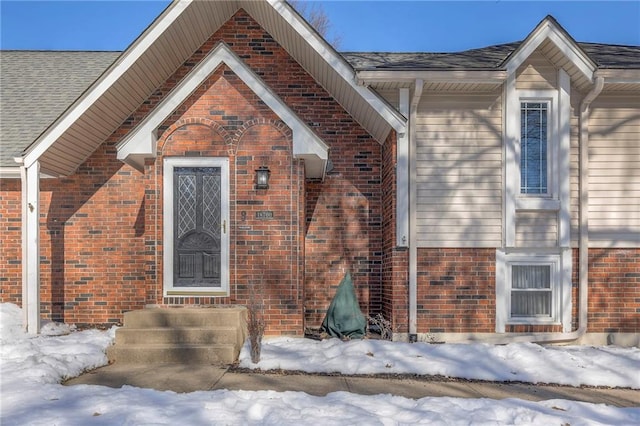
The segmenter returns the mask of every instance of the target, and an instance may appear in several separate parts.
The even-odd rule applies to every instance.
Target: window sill
[[[538,320],[526,318],[528,319],[517,320],[509,319],[506,323],[506,325],[530,325],[534,326],[539,325],[563,325],[558,320],[554,319],[543,320],[537,319]]]
[[[516,211],[525,211],[529,210],[544,211],[559,211],[561,204],[559,200],[543,198],[517,198],[515,203],[515,207]]]

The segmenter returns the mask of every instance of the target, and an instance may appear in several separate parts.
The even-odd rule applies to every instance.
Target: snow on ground
[[[581,385],[640,388],[640,348],[571,346],[544,346],[528,343],[515,343],[506,345],[472,344],[450,344],[406,343],[375,340],[358,340],[343,342],[338,339],[329,339],[321,341],[283,337],[264,341],[259,364],[251,364],[248,343],[244,346],[240,356],[240,367],[266,370],[277,369],[349,374],[409,374],[432,375],[492,381],[518,381],[534,383],[547,383],[577,386]]]
[[[640,424],[640,408],[623,408],[561,400],[550,400],[537,403],[515,399],[502,400],[449,398],[425,398],[416,400],[388,395],[364,396],[339,391],[320,398],[299,392],[276,392],[216,391],[179,394],[125,386],[121,389],[84,385],[65,387],[58,383],[107,362],[104,351],[113,340],[114,330],[103,332],[92,330],[78,332],[69,327],[47,324],[41,337],[29,337],[21,331],[21,310],[14,305],[0,304],[0,425],[71,425],[218,424],[289,425],[310,424],[333,425],[381,425],[414,424],[459,425],[476,424],[509,425],[513,424],[630,425]],[[444,360],[450,355],[457,359],[458,370],[494,371],[495,377],[504,377],[502,364],[490,365],[500,356],[509,361],[507,375],[513,369],[523,375],[530,370],[514,361],[519,358],[521,363],[531,362],[534,353],[539,352],[536,346],[504,347],[503,352],[487,347],[438,345],[436,352],[383,342],[348,342],[329,341],[318,343],[306,340],[278,339],[264,343],[262,368],[272,368],[275,356],[287,358],[275,368],[296,368],[324,363],[329,371],[336,371],[335,358],[342,357],[348,373],[366,372],[357,367],[363,363],[360,352],[365,351],[366,364],[384,364],[384,372],[390,372],[386,366],[412,365],[417,359],[433,357],[433,362],[449,375],[454,374],[455,366],[447,366]],[[621,369],[619,375],[636,376],[638,359],[637,351],[611,348],[598,349],[611,355],[606,360]],[[554,369],[558,375],[575,375],[556,365],[574,357],[586,356],[579,347],[560,355],[553,355],[554,363],[543,367]],[[588,363],[585,375],[600,375],[598,368]],[[301,363],[299,358],[315,357]],[[598,356],[594,363],[606,362]],[[619,386],[620,378],[613,379]]]

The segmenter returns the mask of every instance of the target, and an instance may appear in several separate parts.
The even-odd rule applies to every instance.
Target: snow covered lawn
[[[419,374],[492,381],[517,381],[535,383],[559,384],[575,386],[586,385],[640,389],[640,348],[571,346],[544,346],[528,343],[515,343],[506,345],[472,344],[447,344],[405,343],[374,340],[363,340],[343,342],[336,338],[320,341],[295,338],[275,338],[263,342],[260,363],[251,364],[248,343],[244,347],[240,356],[240,367],[267,370],[273,369],[296,370],[311,372],[334,372],[346,374]]]
[[[113,332],[87,331],[75,332],[67,327],[49,325],[44,328],[44,335],[31,338],[22,333],[20,325],[21,310],[12,304],[0,304],[0,425],[62,425],[225,424],[288,425],[311,424],[327,425],[464,424],[512,424],[631,425],[640,424],[640,408],[622,408],[560,400],[551,400],[538,403],[513,399],[497,401],[486,399],[430,398],[415,400],[388,395],[364,396],[341,392],[332,393],[323,398],[297,392],[273,392],[217,391],[180,394],[128,387],[118,389],[85,385],[66,387],[59,384],[63,379],[79,375],[82,371],[106,364],[105,349],[113,341]],[[553,376],[565,383],[594,381],[602,385],[609,376],[609,385],[638,387],[638,368],[640,357],[639,349],[597,348],[548,349],[533,345],[495,347],[484,345],[409,345],[371,341],[342,343],[337,341],[318,342],[300,339],[278,339],[265,342],[260,368],[281,368],[352,373],[399,372],[419,366],[421,373],[466,377],[479,374],[484,379],[546,381]],[[550,370],[549,376],[539,376],[538,369]],[[248,364],[245,347],[242,356],[243,366]]]

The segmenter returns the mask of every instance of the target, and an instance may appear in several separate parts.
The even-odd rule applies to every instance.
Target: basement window
[[[498,249],[496,257],[496,332],[505,332],[506,324],[563,324],[563,329],[570,327],[570,314],[571,273],[570,269],[564,270],[562,266],[562,254],[526,253],[520,252],[508,253]],[[566,260],[570,266],[570,255]]]

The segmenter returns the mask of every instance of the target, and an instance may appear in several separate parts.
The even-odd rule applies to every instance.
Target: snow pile
[[[491,381],[518,381],[534,383],[547,383],[577,386],[581,385],[640,388],[640,348],[569,346],[544,346],[528,343],[515,343],[506,345],[472,344],[450,344],[406,343],[375,340],[356,340],[345,342],[335,339],[319,341],[282,337],[263,341],[260,363],[256,364],[251,363],[248,344],[243,347],[240,357],[240,367],[267,370],[276,369],[349,374],[410,374],[431,375]]]
[[[63,324],[48,323],[43,328],[43,335],[32,337],[24,333],[21,321],[21,309],[11,304],[0,304],[0,324],[2,324],[0,339],[0,371],[3,389],[26,384],[58,383],[65,379],[78,376],[84,371],[105,365],[108,361],[105,354],[106,347],[112,343],[116,329],[107,332],[103,332],[96,330],[89,330],[81,332],[72,332],[73,328]]]
[[[388,395],[364,396],[338,391],[321,398],[298,392],[276,392],[216,391],[179,394],[125,386],[120,389],[83,385],[67,387],[58,384],[63,378],[78,375],[83,371],[106,363],[104,352],[113,339],[114,332],[87,331],[77,332],[65,327],[48,325],[51,336],[30,337],[24,334],[20,323],[21,313],[14,305],[0,305],[0,377],[2,391],[0,395],[0,422],[3,426],[24,425],[110,425],[119,424],[142,425],[164,425],[177,424],[200,425],[220,424],[233,425],[288,425],[311,424],[334,425],[385,425],[408,424],[457,425],[479,424],[506,425],[518,424],[625,425],[640,424],[640,408],[621,408],[562,400],[551,400],[538,403],[513,399],[496,401],[488,399],[426,398],[416,400]],[[339,343],[343,346],[323,346],[309,345],[311,352],[327,352],[318,359],[329,360],[356,345]],[[383,354],[375,344],[368,348],[374,356],[366,355],[368,362]],[[396,355],[396,363],[401,360],[401,351],[408,356],[407,365],[415,361],[403,345]],[[269,341],[263,349],[269,359],[278,346]],[[627,376],[637,374],[636,368],[626,371]],[[348,361],[354,371],[358,369],[355,362]],[[471,368],[476,361],[470,359],[466,367]],[[306,350],[295,356],[306,356]]]

